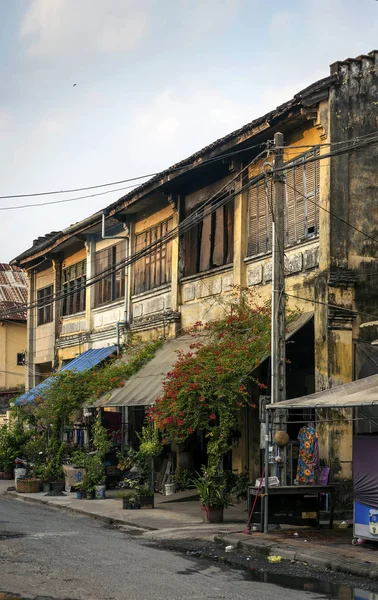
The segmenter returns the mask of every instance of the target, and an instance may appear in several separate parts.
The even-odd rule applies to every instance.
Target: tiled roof
[[[28,281],[26,273],[22,269],[8,264],[0,263],[0,311],[3,315],[4,310],[20,307],[20,312],[11,312],[8,317],[4,315],[1,320],[9,320],[26,321],[26,313],[25,306],[27,303],[27,297]]]

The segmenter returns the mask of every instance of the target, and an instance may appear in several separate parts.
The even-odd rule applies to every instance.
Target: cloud
[[[146,35],[149,28],[149,14],[155,0],[145,0],[142,4],[135,0],[114,0],[110,3],[100,0],[32,0],[31,5],[24,15],[20,28],[20,36],[26,44],[28,54],[33,57],[40,57],[52,59],[63,56],[69,56],[78,58],[78,54],[89,54],[95,51],[99,53],[129,52],[138,46]]]

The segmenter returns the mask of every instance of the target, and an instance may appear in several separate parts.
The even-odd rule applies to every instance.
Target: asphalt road
[[[274,585],[251,581],[246,573],[204,560],[200,561],[166,550],[145,545],[132,535],[109,528],[94,520],[11,499],[0,498],[0,591],[37,599],[54,598],[74,600],[180,600],[213,599],[242,600],[246,599],[271,600],[286,598],[292,600],[320,597],[300,591],[287,590]]]

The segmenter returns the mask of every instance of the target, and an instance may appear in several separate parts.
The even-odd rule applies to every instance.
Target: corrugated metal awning
[[[273,404],[267,405],[268,410],[289,409],[303,409],[350,408],[364,406],[378,406],[378,375],[374,375],[343,385],[309,395]]]
[[[131,376],[125,383],[124,388],[117,388],[111,392],[103,395],[91,406],[111,407],[132,406],[148,406],[153,404],[163,391],[163,383],[169,371],[171,371],[174,365],[178,361],[177,351],[189,352],[191,344],[196,341],[190,334],[174,339],[167,340],[162,347],[158,349],[154,357],[146,364],[141,368],[139,372]]]
[[[163,391],[163,383],[166,378],[167,373],[172,370],[177,360],[177,350],[188,352],[192,343],[196,341],[192,336],[187,335],[171,340],[167,340],[156,353],[152,360],[142,367],[139,372],[126,381],[123,388],[117,388],[111,392],[103,395],[92,406],[100,407],[143,406],[151,406]],[[302,314],[289,325],[286,340],[290,339],[306,324],[312,319],[314,312],[309,312]]]
[[[67,371],[73,371],[78,373],[91,368],[103,361],[116,351],[117,347],[114,345],[111,346],[97,349],[90,349],[71,361],[58,372]],[[54,378],[52,376],[47,378],[42,382],[18,398],[17,398],[13,405],[19,406],[26,405],[36,400],[37,396],[43,396],[43,394],[53,382]]]

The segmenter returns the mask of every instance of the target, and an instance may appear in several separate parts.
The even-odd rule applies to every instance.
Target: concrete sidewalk
[[[378,543],[367,543],[356,546],[352,546],[353,532],[352,528],[328,530],[314,530],[302,528],[295,529],[283,529],[265,534],[254,532],[249,535],[241,534],[215,534],[215,541],[224,545],[229,545],[247,552],[252,555],[265,556],[279,556],[285,560],[302,562],[314,567],[320,567],[356,576],[378,580]]]
[[[225,510],[225,523],[211,525],[202,523],[199,502],[193,491],[182,492],[166,497],[155,494],[155,509],[123,510],[121,500],[115,498],[116,490],[110,490],[105,500],[77,500],[75,494],[67,494],[63,496],[47,496],[43,493],[31,494],[20,494],[8,489],[13,483],[12,481],[0,481],[0,493],[13,500],[39,503],[55,509],[60,509],[94,518],[108,523],[117,525],[126,531],[140,535],[141,539],[156,540],[174,540],[193,539],[215,541],[225,546],[230,545],[243,552],[264,557],[279,556],[284,560],[303,562],[314,567],[321,567],[360,577],[365,577],[378,580],[378,544],[367,544],[359,546],[352,546],[353,529],[315,530],[300,528],[296,530],[285,528],[266,534],[255,532],[249,535],[242,534],[247,518],[246,503],[230,507]]]
[[[167,537],[196,537],[202,539],[208,539],[211,532],[212,540],[214,533],[221,533],[240,531],[246,519],[246,507],[245,503],[225,509],[225,523],[221,525],[207,525],[202,522],[200,507],[196,494],[191,490],[166,497],[155,493],[155,509],[123,510],[122,501],[116,498],[116,490],[107,490],[107,498],[103,500],[78,500],[75,493],[65,493],[65,496],[47,496],[43,493],[22,494],[7,490],[13,482],[6,482],[0,481],[0,492],[6,496],[17,500],[40,503],[53,508],[66,510],[91,517],[112,524],[139,529],[141,534],[151,532],[148,536],[152,538]]]

